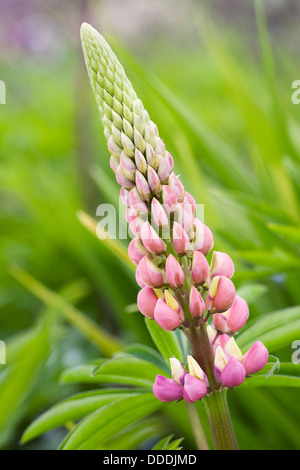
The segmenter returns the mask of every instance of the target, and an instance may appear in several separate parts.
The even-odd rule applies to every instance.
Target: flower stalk
[[[104,127],[104,133],[111,156],[110,165],[121,187],[120,196],[127,209],[126,217],[131,231],[135,237],[129,244],[129,257],[136,266],[136,282],[141,287],[137,301],[140,312],[168,331],[180,328],[188,339],[191,354],[187,358],[188,371],[175,357],[170,359],[172,377],[157,376],[152,389],[157,398],[164,402],[183,400],[190,404],[203,398],[214,440],[216,449],[233,449],[237,447],[226,399],[226,390],[240,385],[246,377],[262,369],[267,362],[268,352],[262,343],[256,342],[243,356],[233,337],[244,325],[249,315],[247,303],[235,294],[235,287],[231,280],[234,273],[234,265],[228,254],[217,251],[213,251],[210,265],[206,258],[214,246],[213,234],[207,226],[196,217],[196,201],[186,190],[173,170],[174,161],[160,136],[157,128],[137,96],[120,63],[103,37],[89,25],[82,24],[81,36],[85,62]]]

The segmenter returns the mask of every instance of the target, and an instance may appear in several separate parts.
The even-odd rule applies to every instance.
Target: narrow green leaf
[[[120,392],[111,392],[108,390],[102,390],[78,394],[73,396],[68,399],[58,403],[43,414],[30,424],[22,435],[21,442],[25,443],[50,430],[56,427],[62,426],[69,421],[75,421],[82,418],[87,415],[105,405],[121,398],[129,397],[132,395],[132,391],[128,393]]]
[[[152,413],[158,409],[161,405],[154,395],[150,394],[138,394],[129,398],[121,399],[113,403],[107,405],[90,415],[76,426],[71,432],[65,440],[61,448],[64,450],[91,450],[110,439],[119,432],[127,427]]]
[[[145,322],[152,339],[166,361],[169,365],[169,359],[174,356],[184,364],[184,359],[182,349],[179,342],[178,338],[175,332],[163,330],[155,321],[146,318]]]
[[[99,367],[96,367],[93,372],[93,377],[103,377],[106,382],[108,380],[113,383],[120,383],[141,386],[147,386],[152,387],[155,380],[156,375],[165,374],[165,371],[161,369],[152,363],[132,356],[116,357],[108,361]]]

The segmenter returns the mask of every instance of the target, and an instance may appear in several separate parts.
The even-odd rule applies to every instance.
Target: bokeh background
[[[87,390],[90,385],[61,380],[63,370],[111,352],[102,337],[109,332],[127,344],[139,342],[153,346],[142,317],[135,308],[137,290],[133,270],[123,257],[128,241],[112,246],[98,240],[93,234],[97,206],[103,202],[117,202],[118,188],[109,169],[109,157],[97,109],[89,84],[80,45],[79,31],[82,21],[90,22],[111,44],[175,160],[175,168],[186,188],[205,208],[205,221],[215,233],[215,249],[229,252],[236,265],[235,283],[250,304],[251,321],[270,312],[288,308],[287,323],[269,346],[271,353],[283,361],[291,361],[292,343],[300,338],[299,244],[300,240],[300,107],[291,102],[292,82],[300,78],[299,61],[299,35],[300,5],[297,0],[240,1],[236,0],[152,0],[0,0],[0,79],[6,83],[6,105],[0,105],[0,336],[7,346],[7,365],[0,365],[0,444],[3,449],[55,449],[67,431],[59,428],[20,448],[19,441],[23,430],[37,416],[59,400],[81,390]],[[230,406],[240,446],[245,449],[299,449],[299,388],[256,388],[244,389],[229,393]],[[168,434],[185,435],[184,448],[194,448],[193,437],[183,414],[172,412],[172,407],[153,427],[156,440]],[[99,339],[93,337],[93,324],[99,325]],[[146,437],[135,446],[148,447]]]

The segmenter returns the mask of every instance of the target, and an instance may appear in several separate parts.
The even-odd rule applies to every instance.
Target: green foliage
[[[79,50],[67,43],[67,58],[55,67],[18,55],[7,63],[1,58],[0,69],[10,89],[9,103],[1,108],[0,197],[0,311],[1,337],[7,344],[7,364],[0,368],[0,442],[2,448],[17,448],[22,432],[25,448],[56,447],[64,427],[73,428],[61,447],[115,449],[146,448],[195,448],[195,443],[183,403],[161,406],[150,391],[155,373],[169,373],[168,359],[174,355],[183,361],[185,345],[181,337],[163,332],[135,311],[126,307],[135,303],[137,291],[133,267],[126,255],[127,241],[98,240],[94,235],[96,206],[102,202],[117,202],[118,190],[108,164],[108,153]],[[188,51],[158,37],[143,40],[143,59],[138,58],[138,52],[128,53],[116,39],[110,41],[174,158],[176,173],[180,174],[186,188],[205,208],[205,220],[214,232],[216,250],[227,251],[236,264],[235,285],[250,304],[250,320],[236,340],[244,352],[258,338],[281,360],[280,369],[267,379],[265,374],[272,362],[264,372],[246,380],[243,386],[228,392],[233,421],[241,449],[299,449],[299,365],[291,364],[292,342],[300,338],[299,242],[300,198],[299,110],[290,103],[290,80],[299,73],[290,48],[283,44],[273,48],[267,29],[260,2],[255,2],[259,35],[245,45],[236,24],[229,31],[225,25],[216,25],[201,11],[194,14],[202,43]],[[262,66],[253,58],[261,45]],[[201,402],[198,410],[209,441]],[[43,440],[38,436],[54,428]]]

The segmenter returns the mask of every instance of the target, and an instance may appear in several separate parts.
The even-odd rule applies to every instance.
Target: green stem
[[[208,394],[202,399],[206,410],[216,450],[237,450],[237,444],[227,404],[226,389],[221,388],[221,384],[216,381],[214,374],[214,355],[207,332],[207,323],[202,323],[196,327],[186,328],[185,332],[188,339],[192,355],[199,364],[207,376],[210,386],[208,390]]]
[[[227,389],[221,389],[208,395],[202,399],[206,410],[216,450],[237,450],[238,448],[229,412],[226,394]]]

